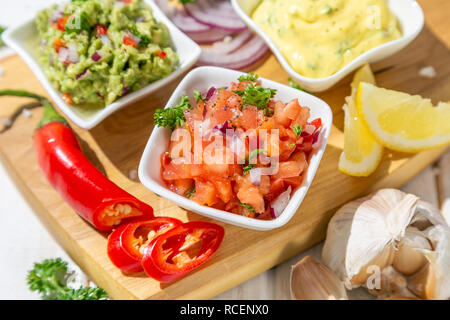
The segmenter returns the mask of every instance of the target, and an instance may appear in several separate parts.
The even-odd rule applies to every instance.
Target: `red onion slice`
[[[212,45],[211,51],[215,51],[223,54],[230,53],[236,50],[242,46],[253,34],[250,30],[246,30],[239,33],[229,42],[221,41],[222,42],[217,42]]]
[[[55,11],[54,10],[50,19],[50,22],[55,23],[59,20],[59,19],[64,17],[64,13],[61,10],[57,9]]]
[[[206,48],[203,48],[202,53],[197,65],[208,65],[219,66],[234,69],[241,69],[253,64],[254,63],[264,56],[268,49],[268,48],[262,39],[255,35],[246,43],[241,47],[233,52],[229,54],[219,54],[214,50]]]
[[[184,6],[187,12],[196,20],[204,24],[226,30],[233,31],[241,31],[247,29],[246,25],[239,17],[236,13],[228,0],[197,0],[193,3],[188,3]]]
[[[139,44],[141,42],[141,38],[138,37],[134,35],[131,31],[127,30],[125,33],[125,37],[126,36],[131,39],[137,44]]]
[[[187,14],[184,10],[181,10],[175,7],[170,5],[167,0],[155,0],[156,5],[162,10],[177,27],[181,30],[186,33],[196,33],[208,31],[211,27],[205,24],[199,22],[192,17]]]
[[[232,32],[215,28],[209,28],[208,30],[201,32],[191,33],[187,33],[188,36],[194,41],[200,44],[209,44],[217,42],[222,40],[227,36],[231,34],[232,34]]]
[[[86,74],[88,70],[87,67],[83,72],[76,76],[76,80],[79,80],[83,78]]]
[[[207,91],[206,95],[205,100],[208,101],[213,97],[216,92],[216,88],[215,87],[212,87]]]
[[[261,183],[262,169],[260,168],[252,168],[249,173],[250,177],[250,181],[254,186],[258,186],[259,187]]]
[[[273,217],[278,218],[282,213],[287,206],[290,200],[291,191],[292,189],[290,185],[287,190],[280,194],[271,204],[271,214],[273,208]]]

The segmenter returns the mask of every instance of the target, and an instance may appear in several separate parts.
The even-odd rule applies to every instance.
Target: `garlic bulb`
[[[418,198],[394,189],[382,189],[373,194],[346,204],[335,213],[328,226],[327,235],[322,254],[322,260],[344,283],[348,289],[358,287],[366,281],[370,275],[364,271],[364,267],[376,266],[382,269],[392,263],[393,256],[391,252],[394,248],[394,243],[403,237],[406,229],[411,220]]]
[[[371,293],[381,297],[399,296],[409,298],[436,299],[450,299],[450,229],[439,210],[430,204],[419,200],[416,196],[392,189],[382,189],[366,197],[350,202],[338,210],[328,225],[327,235],[322,254],[322,260],[344,283],[348,289],[363,286],[370,289]],[[374,289],[370,287],[374,279],[380,281],[381,286]]]
[[[347,300],[348,298],[344,285],[334,273],[326,267],[310,256],[306,256],[295,265],[292,267],[291,276],[291,295],[293,299],[300,300]]]

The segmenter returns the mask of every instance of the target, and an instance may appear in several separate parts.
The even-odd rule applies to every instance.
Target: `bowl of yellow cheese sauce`
[[[290,75],[309,91],[327,90],[348,74],[362,65],[383,59],[397,52],[413,41],[423,28],[424,20],[423,11],[415,0],[232,0],[233,7],[247,24],[264,39],[283,67]]]

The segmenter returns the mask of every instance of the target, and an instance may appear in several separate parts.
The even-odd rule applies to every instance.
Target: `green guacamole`
[[[41,47],[38,51],[41,58],[41,63],[48,78],[58,90],[62,92],[67,99],[75,104],[85,104],[108,105],[127,93],[137,90],[172,73],[178,66],[178,56],[171,46],[171,39],[167,28],[164,24],[157,22],[153,16],[151,8],[141,0],[74,0],[63,7],[54,6],[39,13],[36,20],[36,24],[41,40]]]

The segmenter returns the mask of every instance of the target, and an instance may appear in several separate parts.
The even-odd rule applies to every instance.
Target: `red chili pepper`
[[[131,38],[127,36],[124,36],[123,39],[123,43],[128,46],[131,46],[136,48],[138,45],[138,43]]]
[[[146,273],[153,278],[161,282],[172,282],[181,278],[207,261],[220,245],[224,236],[224,229],[220,226],[212,223],[200,221],[191,221],[183,224],[161,235],[153,240],[147,248],[144,257],[142,261],[142,265]]]
[[[102,25],[97,25],[96,28],[96,32],[97,36],[99,36],[107,34],[107,30],[106,26]]]
[[[152,207],[142,202],[119,187],[107,178],[83,155],[75,134],[63,117],[57,113],[48,100],[44,97],[20,90],[1,90],[0,96],[18,96],[36,98],[44,105],[44,114],[34,135],[34,146],[39,165],[49,182],[69,205],[82,217],[101,231],[108,232],[122,223],[129,221],[133,218],[142,216],[153,217],[153,211]]]
[[[137,220],[121,226],[113,231],[109,237],[108,241],[107,252],[110,259],[113,264],[124,272],[129,273],[134,273],[142,271],[142,259],[144,255],[144,249],[147,244],[157,237],[169,230],[182,224],[182,222],[176,219],[167,217],[155,217],[157,218],[145,219],[137,219]]]

